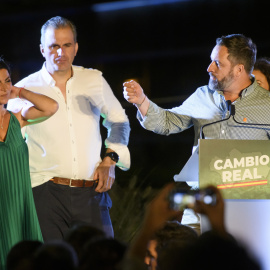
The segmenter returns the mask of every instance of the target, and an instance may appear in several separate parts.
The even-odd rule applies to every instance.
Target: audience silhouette
[[[199,235],[192,228],[182,224],[176,220],[180,212],[169,208],[168,194],[175,187],[174,183],[165,186],[155,198],[147,206],[141,228],[136,237],[129,245],[111,237],[107,237],[103,231],[87,225],[78,224],[72,228],[63,240],[50,241],[43,243],[36,241],[23,241],[14,246],[10,251],[7,258],[7,270],[100,270],[161,270],[216,269],[223,270],[228,269],[237,270],[241,269],[258,270],[262,269],[256,258],[248,252],[248,247],[243,246],[231,235],[226,230],[224,219],[224,201],[220,192],[216,187],[209,186],[216,195],[216,204],[209,205],[197,200],[193,209],[197,213],[203,214],[207,216],[211,225],[211,230]]]

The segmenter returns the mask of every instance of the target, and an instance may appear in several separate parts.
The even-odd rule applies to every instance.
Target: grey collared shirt
[[[154,103],[150,101],[150,105],[147,114],[143,119],[139,112],[137,117],[144,128],[163,135],[168,135],[181,132],[194,125],[195,135],[194,146],[198,146],[198,140],[200,137],[200,130],[203,125],[227,118],[229,115],[227,108],[225,99],[222,92],[214,91],[207,86],[201,86],[192,95],[179,106],[171,109],[165,109],[161,108]],[[260,87],[256,81],[252,78],[253,82],[250,86],[242,91],[241,95],[237,100],[232,103],[235,105],[235,119],[242,124],[237,124],[231,116],[229,120],[207,126],[203,130],[206,139],[230,139],[253,140],[269,140],[270,138],[270,92]],[[250,123],[269,124],[268,126],[245,125],[245,123]]]

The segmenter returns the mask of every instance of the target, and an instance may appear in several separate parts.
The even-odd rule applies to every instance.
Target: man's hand
[[[219,189],[214,186],[207,186],[209,187],[206,187],[211,189],[215,192],[216,196],[216,204],[214,205],[208,205],[200,201],[196,201],[196,203],[194,209],[197,213],[200,213],[206,215],[211,223],[212,229],[222,234],[226,233],[225,225],[224,220],[224,201]]]
[[[165,186],[149,204],[147,208],[146,207],[146,212],[144,218],[143,229],[149,231],[150,229],[151,233],[153,233],[162,227],[165,223],[167,221],[173,218],[175,218],[181,214],[181,213],[182,212],[171,209],[170,210],[168,196],[170,191],[175,187],[175,183],[170,183]]]
[[[125,99],[130,103],[136,104],[137,105],[141,105],[146,97],[146,96],[143,91],[143,90],[140,85],[136,82],[132,80],[127,82],[126,82],[123,84],[124,88],[123,94]]]
[[[169,205],[168,194],[175,186],[174,182],[166,185],[159,193],[150,203],[146,209],[146,213],[145,213],[143,222],[142,227],[133,243],[130,247],[127,256],[135,257],[144,262],[145,255],[147,250],[148,243],[156,231],[160,229],[165,223],[167,221],[178,216],[181,212],[170,209]]]
[[[133,103],[138,109],[143,118],[144,117],[145,117],[147,113],[149,106],[150,102],[147,96],[145,95],[143,90],[140,85],[136,82],[132,80],[127,82],[126,82],[123,84],[124,88],[123,95],[124,93],[124,97],[129,103]]]
[[[116,162],[112,161],[113,160],[109,157],[105,157],[101,163],[99,165],[96,170],[94,174],[94,180],[100,179],[99,180],[99,181],[95,191],[101,193],[110,190],[115,180],[115,166]]]

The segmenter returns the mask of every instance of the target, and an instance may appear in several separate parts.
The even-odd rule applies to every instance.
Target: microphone
[[[230,100],[227,100],[226,102],[227,108],[228,112],[229,110],[230,116],[233,116],[234,118],[235,114],[235,104],[234,106]]]
[[[229,120],[232,115],[234,118],[235,112],[235,107],[230,100],[226,100],[226,103],[227,111],[229,111],[229,116],[227,118],[219,120],[214,122],[208,123],[202,126],[201,125],[200,134],[200,139],[205,139],[205,137],[203,131],[203,129],[207,126],[211,126],[209,125],[215,124],[220,122]]]

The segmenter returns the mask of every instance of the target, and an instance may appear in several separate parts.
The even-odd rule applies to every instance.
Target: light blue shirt
[[[144,128],[163,135],[168,135],[181,132],[193,126],[195,131],[194,147],[198,145],[198,140],[200,137],[200,130],[203,125],[227,118],[229,115],[226,104],[226,100],[221,91],[213,91],[207,86],[201,86],[181,105],[170,109],[163,109],[151,101],[146,115],[143,119],[139,112],[137,117]],[[269,140],[270,138],[270,92],[259,86],[255,79],[253,83],[248,87],[242,91],[241,96],[232,103],[235,105],[235,119],[242,124],[237,124],[232,117],[229,120],[207,126],[203,130],[206,139],[230,139],[253,140]],[[245,123],[252,123],[269,124],[268,126],[245,125]]]

